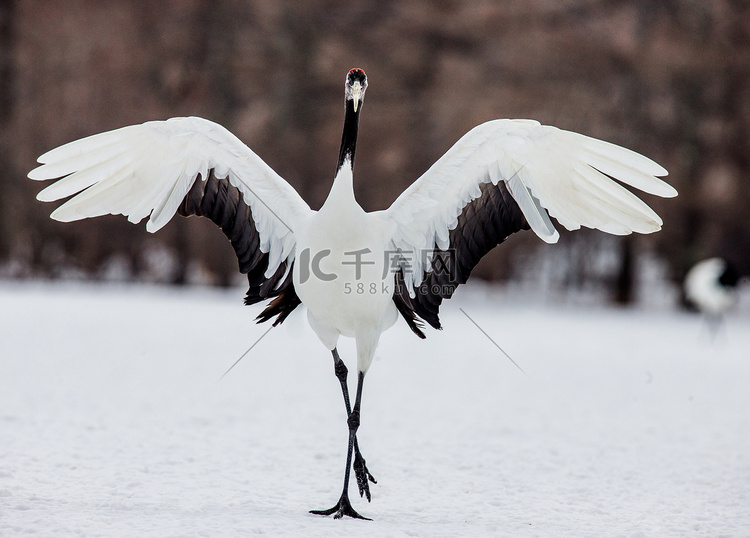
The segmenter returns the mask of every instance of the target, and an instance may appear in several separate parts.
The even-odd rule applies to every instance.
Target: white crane
[[[349,434],[343,492],[333,508],[312,513],[362,518],[350,505],[348,490],[350,471],[353,467],[360,494],[370,500],[369,481],[375,483],[361,455],[357,441],[363,380],[370,366],[381,334],[396,322],[400,314],[414,333],[424,339],[423,322],[440,329],[439,307],[468,276],[481,257],[513,233],[529,228],[549,244],[560,238],[548,214],[570,231],[584,226],[619,235],[656,232],[663,222],[644,202],[610,178],[658,196],[673,197],[678,192],[656,176],[668,175],[664,168],[644,156],[609,143],[528,120],[494,120],[478,126],[466,134],[385,210],[366,213],[354,199],[353,170],[359,118],[368,82],[363,69],[351,69],[345,81],[345,119],[337,169],[329,196],[318,211],[311,210],[296,191],[244,144],[222,126],[197,117],[176,118],[130,126],[75,141],[43,154],[28,177],[37,180],[62,179],[46,187],[36,197],[43,202],[74,196],[51,213],[52,218],[64,222],[108,214],[123,214],[134,224],[148,216],[147,231],[156,232],[176,214],[205,216],[221,227],[236,252],[240,271],[249,277],[246,305],[271,300],[257,320],[280,324],[300,303],[306,305],[309,323],[325,347],[333,353],[335,374],[340,382],[347,410]],[[354,405],[350,405],[346,368],[335,347],[340,335],[356,340],[358,380]]]
[[[715,257],[702,260],[693,265],[686,275],[683,283],[685,299],[705,315],[705,321],[711,340],[715,338],[721,325],[725,313],[736,304],[738,297],[738,285],[741,279],[740,274],[734,266],[723,258]]]

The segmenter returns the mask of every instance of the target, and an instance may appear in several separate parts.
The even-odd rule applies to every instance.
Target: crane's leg
[[[709,335],[710,342],[713,344],[714,343],[723,323],[723,316],[720,314],[709,314],[711,313],[705,315],[705,320]]]
[[[358,445],[358,441],[355,435],[354,444],[354,461],[353,466],[360,496],[366,496],[369,503],[371,500],[371,496],[369,488],[369,481],[377,485],[377,482],[367,468],[365,460],[362,456]],[[347,416],[351,415],[351,410],[347,379],[348,370],[345,364],[339,355],[335,347],[332,351],[334,362],[334,371],[341,385]]]
[[[334,359],[338,358],[336,365],[336,373],[340,380],[339,373],[340,369],[339,362],[343,368],[343,378],[342,385],[346,406],[347,404],[349,434],[346,465],[343,490],[340,499],[332,508],[324,510],[310,510],[311,513],[319,515],[329,515],[333,514],[335,519],[339,519],[345,516],[362,519],[369,519],[362,516],[353,509],[349,500],[348,489],[353,453],[355,452],[356,434],[360,421],[360,409],[364,372],[359,372],[354,408],[350,409],[348,390],[346,384],[346,368],[334,349]],[[367,470],[360,454],[361,467],[366,475],[374,482],[374,480]],[[365,485],[368,479],[364,479]]]

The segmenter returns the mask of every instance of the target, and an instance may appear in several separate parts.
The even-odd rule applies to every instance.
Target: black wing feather
[[[530,228],[521,210],[504,183],[500,181],[497,185],[487,182],[480,184],[481,195],[467,204],[459,216],[457,226],[449,233],[449,250],[434,249],[430,272],[426,274],[422,283],[414,289],[415,297],[409,298],[401,270],[396,276],[394,302],[409,326],[419,337],[424,338],[424,334],[421,330],[420,318],[436,329],[440,329],[439,310],[442,301],[451,297],[457,286],[466,282],[471,272],[482,257],[512,234]]]
[[[197,178],[178,209],[179,214],[183,216],[198,216],[207,217],[220,227],[230,242],[237,257],[240,272],[248,275],[249,289],[245,298],[245,305],[251,305],[269,299],[274,299],[256,319],[260,322],[267,321],[276,315],[274,326],[282,322],[301,302],[294,289],[292,281],[292,272],[286,260],[282,262],[275,273],[269,278],[264,277],[269,261],[269,254],[260,251],[260,237],[254,222],[251,209],[245,202],[241,192],[229,182],[227,178],[217,178],[211,169],[206,179]]]

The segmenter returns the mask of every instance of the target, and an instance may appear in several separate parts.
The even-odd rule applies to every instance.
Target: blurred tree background
[[[471,127],[494,118],[529,118],[618,143],[647,155],[669,169],[669,179],[681,195],[672,201],[642,196],[666,221],[662,233],[614,239],[597,233],[564,234],[558,246],[547,246],[530,234],[519,234],[484,260],[474,273],[486,279],[528,280],[542,273],[564,286],[598,286],[616,301],[628,302],[646,271],[642,260],[654,260],[668,278],[679,281],[692,263],[709,255],[723,255],[750,274],[750,229],[743,218],[750,201],[750,3],[738,0],[524,0],[490,1],[365,0],[361,2],[268,0],[65,1],[7,0],[0,3],[0,242],[0,278],[85,278],[227,285],[239,282],[234,255],[220,231],[207,221],[176,218],[155,237],[117,216],[61,225],[47,218],[54,206],[34,200],[42,185],[25,178],[40,153],[73,139],[130,124],[195,114],[224,124],[294,186],[314,209],[320,206],[332,182],[343,119],[343,82],[349,67],[364,67],[370,82],[360,130],[355,185],[358,200],[367,211],[384,208]]]

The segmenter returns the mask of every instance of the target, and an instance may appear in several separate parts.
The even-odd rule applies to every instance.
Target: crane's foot
[[[331,508],[326,510],[311,510],[310,513],[318,515],[322,515],[326,516],[333,515],[335,519],[340,519],[345,516],[358,519],[367,520],[372,520],[369,518],[363,517],[353,509],[347,495],[342,495],[337,504]]]
[[[371,496],[369,488],[369,481],[376,485],[377,482],[367,468],[364,459],[358,451],[356,451],[353,466],[360,496],[366,496],[369,503],[371,500]]]

